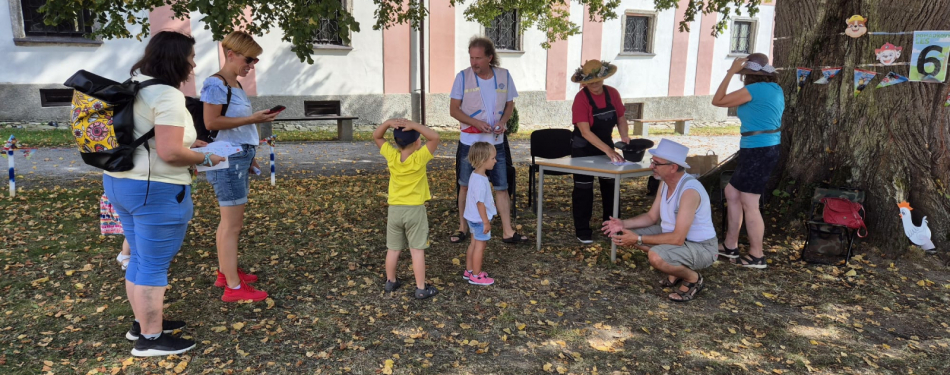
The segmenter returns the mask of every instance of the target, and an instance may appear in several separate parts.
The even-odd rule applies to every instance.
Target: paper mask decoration
[[[931,231],[928,226],[927,216],[924,216],[922,220],[921,226],[917,227],[913,226],[912,218],[910,212],[913,208],[906,201],[902,201],[898,205],[900,211],[900,215],[905,233],[911,241],[913,243],[919,246],[924,250],[929,252],[934,250],[935,246],[931,240]]]
[[[885,65],[891,65],[895,63],[897,59],[901,56],[902,47],[896,46],[890,43],[886,43],[880,48],[875,50],[876,57],[878,61]]]
[[[893,72],[889,72],[886,76],[882,78],[880,82],[875,88],[881,88],[898,84],[903,83],[908,81],[908,78]]]
[[[854,69],[854,85],[855,89],[854,94],[855,97],[862,92],[876,75],[876,72],[863,70],[859,69]]]
[[[950,31],[915,31],[913,48],[910,63],[910,69],[909,80],[917,82],[940,83],[946,81],[947,71],[947,60],[950,53]]]
[[[867,19],[860,15],[854,15],[846,21],[848,26],[846,30],[845,29],[845,34],[853,38],[857,38],[863,36],[867,31],[866,23]]]
[[[797,79],[798,93],[802,89],[810,75],[812,71],[811,69],[803,68],[797,68]]]
[[[828,84],[830,79],[835,77],[841,69],[839,66],[834,68],[822,68],[822,77],[817,80],[813,83],[817,84]]]

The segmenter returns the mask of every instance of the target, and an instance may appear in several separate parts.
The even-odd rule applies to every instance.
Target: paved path
[[[334,142],[278,143],[276,160],[278,178],[344,174],[351,175],[360,172],[382,172],[385,168],[385,164],[373,142]],[[101,170],[85,165],[79,157],[78,151],[74,148],[50,148],[39,150],[37,154],[29,160],[25,160],[21,157],[17,159],[17,188],[27,189],[59,185],[68,186],[83,180],[101,180]],[[739,136],[667,136],[691,148],[691,154],[703,154],[710,149],[720,155],[720,160],[738,150]],[[454,160],[456,149],[456,141],[450,141],[436,151],[434,164],[429,168],[454,168]],[[530,163],[529,141],[512,141],[511,147],[515,163]],[[263,146],[258,149],[258,161],[265,173],[260,178],[266,178],[269,162],[269,147]],[[661,137],[648,137],[657,143]]]

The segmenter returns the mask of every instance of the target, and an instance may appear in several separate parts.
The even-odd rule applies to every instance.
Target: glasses
[[[671,165],[676,164],[671,162],[669,163],[659,163],[652,159],[651,160],[651,167],[656,166],[660,166]]]
[[[249,57],[245,57],[245,60],[247,64],[251,64],[253,63],[255,64],[259,62],[259,59],[257,58]]]

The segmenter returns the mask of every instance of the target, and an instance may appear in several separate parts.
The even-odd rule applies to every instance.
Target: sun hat
[[[575,70],[575,71],[570,80],[575,83],[586,84],[604,80],[617,72],[617,66],[606,61],[594,60],[588,60],[583,66]]]
[[[774,76],[777,70],[771,65],[769,65],[769,58],[765,54],[759,53],[754,53],[747,56],[747,60],[743,69],[737,73],[741,75],[757,75]]]
[[[657,148],[649,150],[650,154],[664,159],[688,169],[690,166],[685,162],[689,149],[689,148],[683,145],[668,139],[661,139]]]
[[[400,128],[395,128],[393,132],[394,138],[397,144],[403,147],[407,146],[419,139],[420,135],[419,131],[411,130],[407,130]]]

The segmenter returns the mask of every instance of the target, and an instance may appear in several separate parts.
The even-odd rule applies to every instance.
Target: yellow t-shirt
[[[133,105],[134,129],[133,133],[135,138],[142,136],[156,125],[178,126],[184,128],[183,147],[191,147],[197,136],[190,113],[186,110],[184,94],[176,88],[165,85],[154,85],[141,89],[137,94]],[[156,148],[156,140],[153,136],[148,142],[150,152],[143,146],[136,148],[133,155],[134,168],[123,172],[104,172],[112,177],[138,180],[148,180],[180,185],[190,185],[191,181],[187,166],[183,167],[173,166],[166,163],[159,157]],[[140,83],[154,78],[140,74],[134,78]]]
[[[388,204],[393,205],[422,205],[431,198],[426,172],[426,164],[434,158],[428,148],[424,146],[409,156],[405,161],[401,161],[401,152],[386,141],[380,149],[381,155],[385,157],[391,174],[388,191]]]

